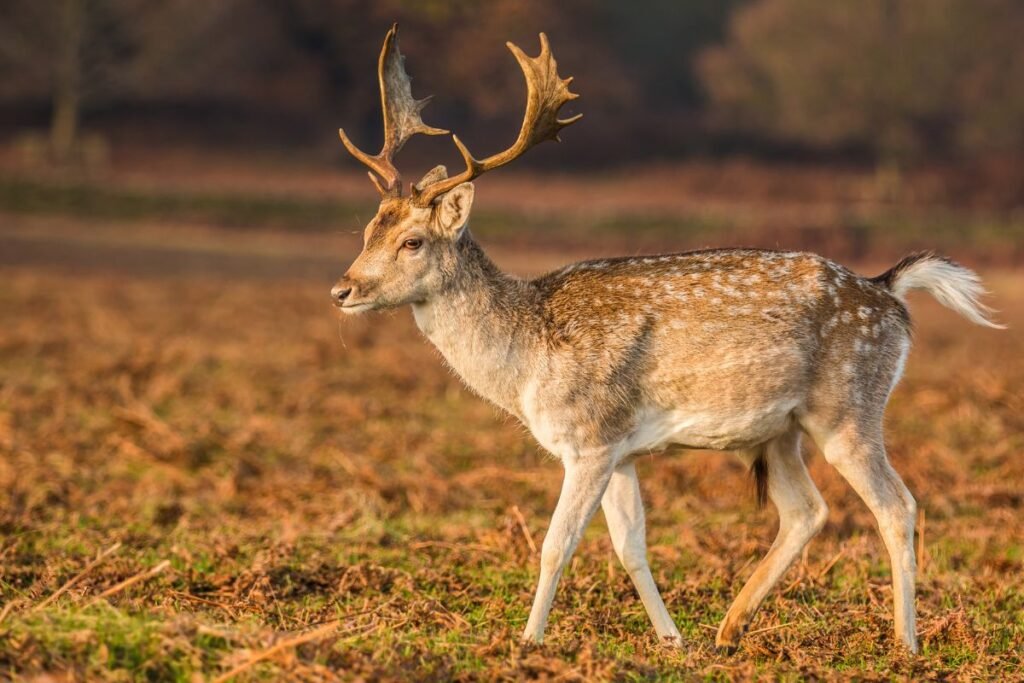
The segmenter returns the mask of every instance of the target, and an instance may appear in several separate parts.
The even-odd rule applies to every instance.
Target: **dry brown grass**
[[[887,427],[891,456],[924,510],[919,604],[923,653],[911,658],[893,647],[888,565],[868,512],[820,457],[811,456],[811,469],[832,509],[828,526],[769,599],[737,655],[715,653],[712,629],[774,536],[775,512],[755,510],[745,471],[726,454],[694,453],[646,457],[639,466],[647,503],[653,572],[687,641],[683,652],[666,651],[654,640],[641,605],[614,557],[601,520],[593,524],[560,588],[546,645],[526,648],[516,643],[531,601],[539,544],[558,491],[560,472],[520,428],[465,391],[418,336],[406,311],[339,323],[327,302],[327,279],[274,280],[104,274],[96,269],[6,267],[0,278],[0,677],[48,673],[75,679],[189,679],[241,670],[240,677],[304,679],[525,679],[805,678],[924,679],[1021,678],[1024,642],[1024,392],[1022,275],[997,273],[988,278],[1010,332],[982,331],[921,299],[912,303],[918,332],[908,371],[891,404]],[[45,601],[113,544],[122,544],[49,604]]]

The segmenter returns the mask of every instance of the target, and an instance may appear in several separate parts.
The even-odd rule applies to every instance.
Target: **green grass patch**
[[[226,640],[192,632],[183,632],[159,618],[142,614],[130,614],[103,605],[83,610],[54,608],[14,617],[0,633],[0,652],[7,652],[10,657],[18,657],[30,650],[38,654],[37,666],[43,670],[72,671],[86,680],[101,678],[115,680],[190,681],[194,672],[201,671],[231,648]],[[0,667],[5,656],[0,653]]]

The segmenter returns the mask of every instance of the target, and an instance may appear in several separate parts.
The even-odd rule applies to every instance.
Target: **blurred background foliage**
[[[726,131],[733,126],[765,135],[826,147],[853,147],[869,150],[877,157],[905,160],[979,155],[1021,150],[1024,137],[1024,44],[1019,40],[1024,23],[1024,3],[1013,0],[867,0],[857,3],[804,0],[770,0],[746,6],[731,19],[728,42],[704,52],[697,71],[710,96],[711,110]]]
[[[573,129],[558,164],[599,165],[691,155],[720,156],[738,151],[773,158],[819,158],[904,164],[953,160],[1021,157],[1024,147],[1024,4],[1017,0],[864,0],[860,2],[820,2],[813,0],[655,0],[638,4],[601,0],[494,0],[486,3],[467,0],[6,0],[0,7],[0,135],[15,136],[32,127],[46,134],[39,142],[54,159],[107,154],[107,145],[128,142],[211,145],[225,148],[273,145],[311,153],[330,148],[334,129],[342,123],[369,146],[380,136],[374,65],[381,38],[390,22],[399,20],[416,96],[436,95],[426,120],[459,131],[473,149],[495,147],[515,133],[522,108],[522,78],[502,44],[509,39],[535,53],[537,31],[549,33],[563,74],[573,74],[587,124]]]

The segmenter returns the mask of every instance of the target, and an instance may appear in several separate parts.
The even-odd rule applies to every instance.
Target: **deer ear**
[[[425,176],[413,187],[417,191],[421,191],[426,187],[434,183],[447,179],[448,176],[445,165],[438,165],[433,168],[425,174]]]
[[[437,209],[438,221],[444,232],[453,236],[460,234],[468,220],[474,196],[474,187],[472,183],[466,182],[457,186],[440,197]]]

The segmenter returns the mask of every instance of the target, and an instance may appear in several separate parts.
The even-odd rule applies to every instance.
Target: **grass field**
[[[728,454],[693,452],[653,455],[640,461],[654,575],[687,642],[681,652],[658,645],[639,600],[614,556],[601,519],[595,520],[560,587],[544,647],[519,646],[536,578],[539,546],[558,492],[561,470],[519,426],[464,390],[419,335],[407,310],[339,322],[326,294],[354,247],[348,234],[295,235],[137,225],[135,215],[111,229],[101,213],[86,220],[36,208],[3,216],[0,297],[0,679],[50,675],[52,680],[203,680],[233,672],[243,679],[659,680],[705,678],[1021,679],[1024,668],[1024,340],[1024,274],[1001,268],[984,273],[1009,332],[978,329],[922,297],[912,301],[917,337],[904,380],[893,397],[886,426],[891,457],[920,503],[918,601],[922,655],[908,656],[893,646],[888,562],[867,509],[817,454],[809,453],[810,468],[832,509],[826,528],[766,602],[737,655],[724,656],[713,649],[714,628],[775,534],[774,510],[757,511],[748,475]],[[496,255],[510,269],[533,272],[567,259],[567,250],[531,250],[507,243]]]

